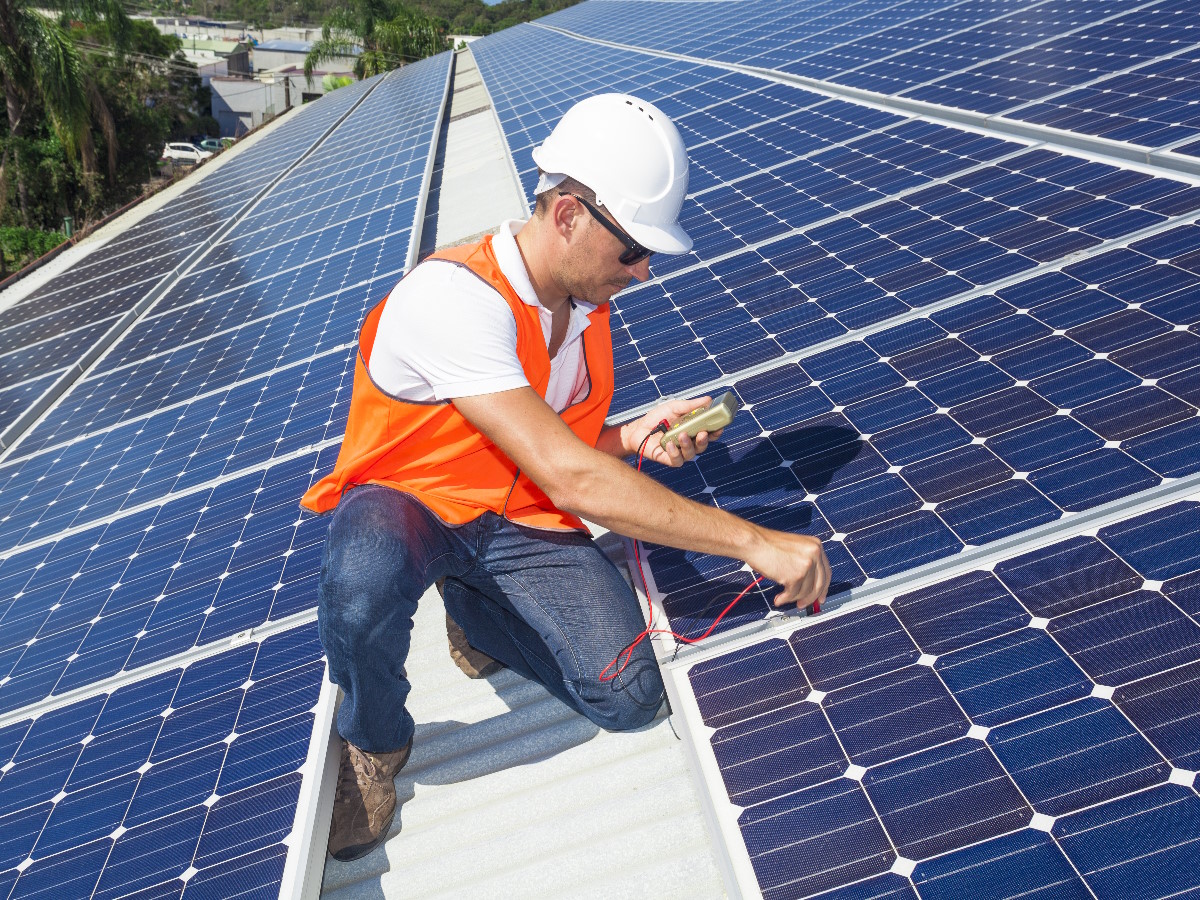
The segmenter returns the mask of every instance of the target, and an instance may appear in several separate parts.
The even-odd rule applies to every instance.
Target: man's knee
[[[408,510],[394,491],[360,488],[350,494],[336,513],[328,534],[321,570],[319,601],[323,611],[351,626],[359,619],[371,621],[408,599],[414,604],[425,588],[417,584],[424,575],[421,559],[414,557],[410,532],[416,530],[403,514]]]
[[[652,659],[639,665],[632,664],[611,681],[601,683],[598,679],[592,684],[586,685],[580,693],[582,713],[598,726],[610,731],[626,731],[641,727],[653,720],[662,704],[665,692],[658,666]]]

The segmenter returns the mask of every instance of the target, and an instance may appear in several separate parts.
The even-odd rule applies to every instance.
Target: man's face
[[[633,278],[643,282],[650,277],[648,259],[626,266],[619,263],[619,256],[626,249],[620,240],[595,221],[581,206],[578,210],[582,217],[578,237],[568,247],[567,251],[558,262],[557,280],[572,296],[592,304],[602,304],[628,285]]]

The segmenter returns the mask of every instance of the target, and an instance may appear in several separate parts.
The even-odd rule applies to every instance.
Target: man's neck
[[[554,313],[568,306],[570,299],[569,294],[558,285],[545,264],[546,254],[539,251],[538,221],[530,218],[515,235],[515,240],[531,284],[542,306]]]

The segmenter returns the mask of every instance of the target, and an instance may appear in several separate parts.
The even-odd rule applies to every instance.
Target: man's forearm
[[[577,474],[562,507],[609,530],[637,539],[666,544],[683,549],[743,559],[761,535],[759,527],[724,511],[684,498],[611,456],[596,456],[594,471]]]

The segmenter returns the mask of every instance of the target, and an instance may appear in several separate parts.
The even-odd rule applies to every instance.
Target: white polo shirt
[[[515,389],[529,384],[516,353],[517,327],[510,308],[496,289],[462,266],[439,260],[427,260],[410,271],[392,290],[380,319],[368,371],[379,388],[404,401],[437,402]],[[581,339],[595,305],[574,299],[566,336],[552,363],[546,398],[549,405],[559,412],[587,394],[588,381]],[[552,312],[542,307],[533,288],[514,236],[523,223],[513,219],[502,224],[492,243],[499,268],[525,304],[538,308],[543,334],[548,346],[552,327]]]

